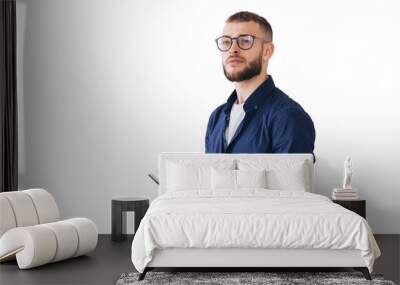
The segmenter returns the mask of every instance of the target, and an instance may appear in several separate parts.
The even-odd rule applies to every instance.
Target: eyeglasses
[[[245,35],[240,35],[237,37],[224,36],[218,37],[215,41],[219,50],[224,52],[229,50],[233,44],[233,40],[237,40],[236,41],[240,49],[245,50],[251,49],[254,43],[255,39],[258,39],[265,43],[270,42],[262,38],[253,35],[243,34]]]

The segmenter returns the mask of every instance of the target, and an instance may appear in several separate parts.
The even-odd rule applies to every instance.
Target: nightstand
[[[139,197],[127,197],[125,198],[116,198],[112,199],[112,232],[111,236],[113,241],[122,241],[126,239],[126,212],[130,211],[134,211],[135,217],[135,234],[137,230],[141,221],[145,214],[149,206],[149,198]]]
[[[352,211],[356,213],[364,218],[366,218],[366,200],[332,200],[333,202],[338,204],[347,209]]]

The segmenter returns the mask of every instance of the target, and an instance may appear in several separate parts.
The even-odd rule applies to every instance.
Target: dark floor
[[[130,259],[130,252],[132,237],[129,237],[126,241],[118,243],[111,241],[110,235],[100,235],[98,245],[95,251],[88,255],[43,266],[27,270],[19,270],[17,266],[16,262],[11,262],[0,264],[0,285],[13,284],[115,284],[121,274],[125,272],[135,271]],[[393,281],[398,284],[400,277],[400,235],[377,235],[375,236],[383,255],[375,261],[374,272],[384,274],[385,278]]]

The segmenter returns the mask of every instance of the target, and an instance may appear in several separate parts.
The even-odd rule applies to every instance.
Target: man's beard
[[[261,73],[262,65],[262,52],[261,52],[258,58],[249,63],[249,66],[247,66],[241,71],[233,73],[228,73],[226,70],[225,66],[223,64],[223,70],[226,77],[229,81],[235,82],[239,82],[243,81],[248,80],[260,74]]]

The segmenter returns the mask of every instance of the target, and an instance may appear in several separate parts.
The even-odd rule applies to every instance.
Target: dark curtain
[[[7,191],[14,191],[18,190],[18,164],[17,109],[16,71],[16,4],[15,0],[0,0],[0,134],[1,138],[0,153],[0,192]]]

